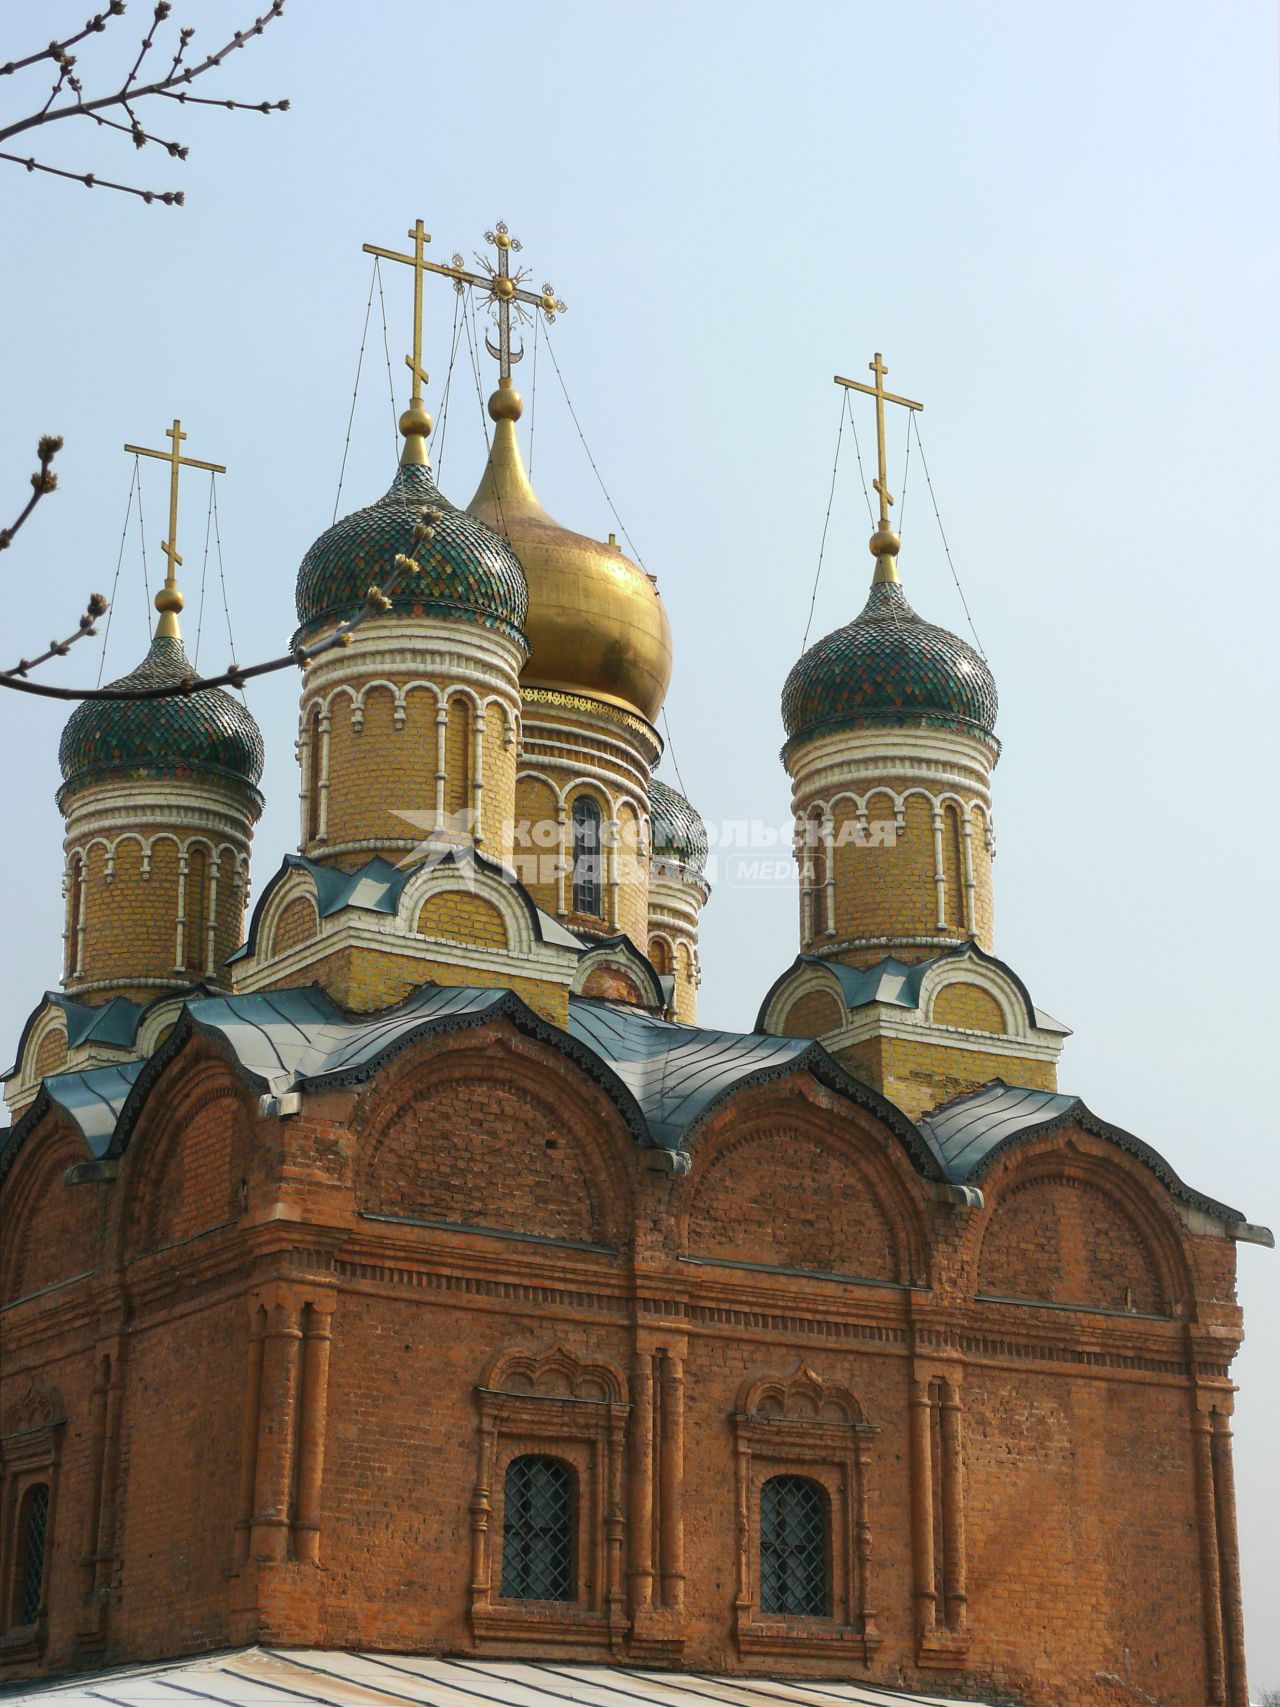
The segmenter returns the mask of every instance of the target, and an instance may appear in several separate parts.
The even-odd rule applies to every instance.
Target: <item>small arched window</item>
[[[765,1482],[760,1495],[760,1605],[763,1613],[817,1616],[830,1615],[828,1520],[828,1502],[824,1489],[811,1479],[783,1474]]]
[[[660,977],[670,975],[672,971],[672,958],[670,944],[663,937],[655,937],[650,939],[649,950],[649,960]]]
[[[80,952],[84,905],[84,856],[76,852],[71,857],[69,869],[67,931],[67,954],[66,961],[67,977],[77,976],[82,968]]]
[[[209,886],[209,863],[206,849],[194,847],[188,851],[185,889],[184,970],[199,976],[207,969],[208,946],[207,941],[207,906]]]
[[[505,1474],[502,1583],[501,1594],[507,1598],[569,1602],[575,1599],[573,1544],[573,1473],[567,1465],[554,1458],[528,1454],[512,1460]]]
[[[602,821],[600,807],[594,799],[586,795],[578,795],[572,806],[573,859],[572,872],[572,912],[595,917],[602,917],[603,876]]]
[[[23,1496],[19,1510],[16,1585],[14,1617],[16,1623],[24,1626],[36,1623],[42,1606],[50,1498],[50,1484],[42,1482],[28,1487]]]
[[[318,706],[313,708],[308,718],[306,768],[307,787],[305,840],[309,843],[315,841],[320,834],[321,810],[322,748],[321,715]]]

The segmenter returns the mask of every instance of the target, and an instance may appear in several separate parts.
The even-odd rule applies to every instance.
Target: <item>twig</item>
[[[0,550],[7,549],[15,536],[42,498],[56,489],[58,482],[57,476],[51,472],[51,464],[58,451],[63,447],[63,438],[55,435],[44,435],[38,440],[37,451],[40,467],[31,477],[32,495],[14,522],[7,529],[0,529]]]
[[[72,645],[84,637],[97,635],[96,619],[105,614],[109,603],[103,595],[95,593],[90,596],[85,613],[80,617],[77,629],[63,641],[51,641],[48,650],[32,659],[23,659],[14,667],[3,673],[5,677],[25,677],[30,671],[55,657],[66,656]]]
[[[339,624],[330,635],[310,645],[297,646],[284,655],[252,666],[232,665],[223,673],[203,678],[194,674],[174,684],[141,689],[112,687],[92,689],[57,687],[24,679],[26,671],[65,650],[80,634],[53,648],[41,658],[23,662],[16,668],[0,673],[0,687],[60,700],[151,700],[187,696],[203,690],[226,686],[240,688],[250,679],[293,666],[303,668],[328,651],[349,645],[354,631],[370,618],[391,609],[393,598],[406,574],[416,573],[421,567],[417,554],[434,538],[434,524],[441,518],[438,511],[423,508],[413,529],[410,553],[398,553],[382,585],[370,585],[363,604],[354,617]],[[91,600],[89,621],[93,620],[94,604]]]
[[[269,9],[244,30],[239,30],[219,49],[192,66],[185,63],[186,50],[196,31],[190,26],[182,26],[170,66],[165,74],[148,83],[138,83],[140,69],[156,41],[157,29],[172,15],[172,0],[155,0],[151,19],[130,72],[121,87],[106,95],[86,100],[82,84],[72,70],[77,60],[67,50],[86,36],[104,30],[109,19],[124,13],[123,0],[112,0],[108,8],[89,19],[83,30],[22,59],[0,67],[0,77],[45,60],[54,60],[60,73],[43,108],[0,128],[0,143],[33,128],[71,117],[91,118],[96,124],[126,132],[138,149],[153,141],[173,158],[187,159],[187,146],[154,136],[141,124],[131,105],[153,95],[176,100],[266,114],[289,109],[289,100],[252,102],[190,95],[189,86],[196,78],[221,65],[231,53],[243,47],[283,13],[284,0],[272,0]],[[0,151],[0,159],[94,187],[104,187],[136,195],[149,204],[155,200],[171,206],[184,205],[182,192],[148,190],[87,173],[65,170],[28,156]],[[131,121],[127,125],[102,116],[104,109],[121,108]],[[77,98],[59,105],[54,104],[65,83]]]

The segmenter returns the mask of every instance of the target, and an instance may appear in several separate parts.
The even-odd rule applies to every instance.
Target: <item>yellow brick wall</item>
[[[568,988],[517,974],[514,960],[511,973],[463,967],[438,959],[424,961],[378,948],[364,948],[323,957],[307,968],[307,978],[316,980],[341,1005],[356,1012],[376,1012],[398,1003],[423,984],[434,983],[446,986],[500,987],[512,989],[538,1014],[563,1028],[568,1020]],[[297,983],[297,973],[280,979],[277,986]]]
[[[530,839],[516,842],[512,857],[518,875],[539,907],[554,916],[559,912],[557,885],[550,875],[559,849],[554,842],[546,842],[535,833],[540,825],[556,825],[558,808],[554,792],[548,784],[537,778],[521,776],[515,786],[515,817],[517,824],[529,833]]]
[[[35,1074],[39,1078],[60,1072],[65,1067],[67,1060],[67,1040],[65,1032],[60,1028],[48,1032],[42,1040],[36,1053],[35,1066]]]
[[[512,856],[512,835],[518,754],[516,741],[505,739],[508,722],[515,722],[510,712],[492,703],[487,709],[484,736],[484,793],[482,811],[483,851],[491,858],[510,864]]]
[[[326,842],[310,846],[311,853],[323,858],[326,848],[353,842],[371,842],[375,846],[350,856],[338,856],[338,863],[349,869],[382,850],[394,863],[404,856],[403,840],[422,838],[428,825],[395,816],[401,810],[421,815],[429,821],[436,808],[438,750],[437,705],[433,694],[419,687],[406,696],[403,725],[397,729],[392,691],[386,686],[372,686],[365,696],[363,730],[352,727],[350,700],[341,694],[332,701],[329,750]],[[499,861],[509,859],[516,751],[504,743],[504,709],[494,701],[486,707],[481,822],[483,851]],[[449,815],[471,810],[475,803],[475,708],[466,696],[455,692],[447,701],[444,809]]]
[[[619,806],[617,844],[614,854],[618,878],[616,930],[626,933],[643,953],[646,949],[648,937],[648,865],[641,857],[641,830],[639,817],[631,805],[625,802]]]
[[[315,905],[307,895],[297,897],[286,906],[276,924],[269,950],[272,955],[279,955],[315,937],[318,932],[318,919]]]
[[[696,1023],[697,998],[697,984],[693,952],[689,942],[679,940],[675,947],[674,1015],[678,1023],[692,1025]]]
[[[810,991],[791,1006],[782,1027],[782,1033],[787,1036],[810,1037],[821,1037],[841,1027],[845,1016],[841,1005],[833,993],[826,991]]]
[[[956,1048],[942,1048],[921,1042],[879,1037],[845,1047],[836,1053],[853,1074],[878,1089],[913,1120],[941,1104],[997,1078],[1012,1084],[1053,1091],[1058,1087],[1053,1064],[1009,1058],[993,1052]]]
[[[442,938],[465,945],[471,944],[504,950],[508,945],[506,925],[499,910],[484,897],[463,892],[451,892],[430,897],[421,908],[416,927],[420,934],[435,938]]]
[[[949,803],[943,807],[943,872],[945,879],[945,926],[939,930],[933,803],[922,795],[911,795],[905,805],[902,830],[894,832],[893,846],[877,839],[875,825],[895,822],[893,796],[879,790],[868,797],[866,845],[858,845],[858,814],[852,801],[841,800],[832,812],[835,940],[945,936],[957,942],[967,940],[963,823],[959,810]],[[990,951],[992,945],[992,899],[991,860],[985,844],[985,821],[974,817],[971,844],[975,890],[974,910],[977,941]],[[827,939],[826,896],[814,896],[815,947]],[[904,945],[893,950],[906,960],[921,959],[937,951],[933,947]],[[853,952],[847,957],[863,965],[884,956],[888,947]],[[821,879],[821,851],[814,855],[815,877]],[[801,813],[810,816],[810,803],[800,802]],[[966,799],[966,809],[972,812],[974,803]]]
[[[451,816],[469,812],[473,804],[472,784],[474,776],[474,713],[472,705],[465,696],[454,694],[448,701],[448,719],[446,728],[445,787],[445,812]]]
[[[949,983],[939,992],[934,1003],[932,1017],[933,1023],[999,1033],[1005,1033],[1004,1016],[999,1004],[991,993],[977,986],[963,983]]]
[[[98,841],[83,856],[83,944],[79,975],[73,975],[74,941],[69,945],[66,965],[69,988],[106,980],[126,980],[119,994],[153,995],[156,981],[228,981],[224,962],[242,940],[245,893],[236,884],[236,856],[227,848],[212,861],[205,845],[187,846],[187,874],[183,888],[185,925],[180,965],[178,954],[179,883],[180,855],[175,836],[187,844],[191,831],[177,820],[171,826],[155,828],[148,875],[144,877],[141,843],[131,837],[117,844],[110,880],[106,848]],[[210,909],[215,927],[211,968],[208,964]]]

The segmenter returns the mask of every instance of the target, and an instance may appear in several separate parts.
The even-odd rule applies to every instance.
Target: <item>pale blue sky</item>
[[[164,111],[194,152],[186,167],[83,132],[47,140],[50,159],[187,189],[181,213],[2,169],[4,393],[0,462],[17,501],[37,432],[63,431],[62,487],[3,560],[9,654],[64,631],[90,587],[110,591],[131,469],[123,441],[155,443],[179,412],[194,454],[230,465],[220,496],[224,553],[241,659],[276,651],[291,633],[293,571],[332,513],[369,277],[362,240],[397,245],[420,213],[442,258],[503,216],[571,307],[553,334],[563,373],[605,481],[670,607],[677,653],[669,716],[685,784],[709,819],[786,815],[777,692],[800,647],[830,480],[839,399],[829,380],[884,350],[894,387],[924,400],[923,440],[958,570],[1001,690],[996,943],[1044,1007],[1074,1026],[1061,1077],[1100,1114],[1151,1141],[1196,1185],[1280,1226],[1275,1107],[1275,699],[1280,511],[1276,496],[1277,14],[1269,0],[1001,3],[583,5],[481,9],[401,0],[293,0],[284,21],[220,75],[228,94],[292,99],[287,117]],[[1,705],[10,832],[0,847],[10,917],[0,1027],[9,1038],[59,968],[59,820],[53,805],[60,708],[16,699]],[[1253,1683],[1280,1686],[1276,1542],[1280,1479],[1280,1257],[1245,1246],[1239,1266],[1250,1339],[1238,1363],[1237,1465]],[[705,915],[703,1019],[742,1028],[797,945],[793,892],[721,884]],[[535,477],[545,504],[564,522],[601,535],[613,525],[545,360],[539,364]],[[250,694],[270,749],[256,889],[296,840],[295,681],[284,676]],[[845,454],[813,632],[820,635],[859,609],[871,566],[855,462]],[[343,506],[370,501],[388,482],[391,413],[376,302]],[[904,504],[903,576],[921,613],[966,632],[917,465]],[[459,367],[441,475],[449,496],[467,502],[484,455],[474,381]],[[108,673],[135,663],[146,640],[135,534],[126,549]],[[81,22],[87,0],[8,8],[5,54],[52,32]],[[186,0],[203,40],[248,18],[253,1]],[[444,376],[454,299],[442,284],[431,298],[428,367]],[[190,487],[183,535],[189,591],[202,554],[205,493]],[[408,278],[386,278],[400,400]],[[144,489],[151,549],[163,531],[162,470]],[[209,608],[203,662],[226,657],[220,610]],[[49,676],[94,679],[92,644]]]

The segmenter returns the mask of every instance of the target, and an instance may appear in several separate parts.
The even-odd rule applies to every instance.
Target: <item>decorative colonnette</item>
[[[523,723],[519,773],[515,788],[516,870],[540,907],[576,930],[600,934],[624,933],[643,951],[648,935],[649,777],[662,749],[657,732],[637,714],[581,694],[546,688],[523,689]],[[582,864],[593,855],[580,823],[575,831],[574,805],[583,798],[594,803],[600,834],[593,871]],[[584,873],[597,879],[594,885],[579,881]]]
[[[887,728],[877,724],[815,736],[788,748],[796,859],[800,867],[801,945],[818,953],[865,957],[892,944],[917,959],[923,951],[971,938],[991,948],[993,924],[992,862],[995,850],[989,780],[997,754],[993,744],[955,730],[919,727]]]
[[[185,988],[197,979],[226,984],[225,962],[240,941],[248,895],[251,831],[262,806],[258,796],[209,779],[113,780],[84,786],[64,802],[66,820],[64,880],[64,987],[72,993],[153,995],[158,990]]]
[[[525,651],[513,638],[495,629],[428,618],[391,615],[357,632],[352,644],[313,663],[304,680],[297,750],[301,773],[301,847],[312,858],[351,863],[378,853],[395,860],[411,855],[432,835],[473,844],[503,862],[511,860],[516,761],[521,739],[518,675]]]

